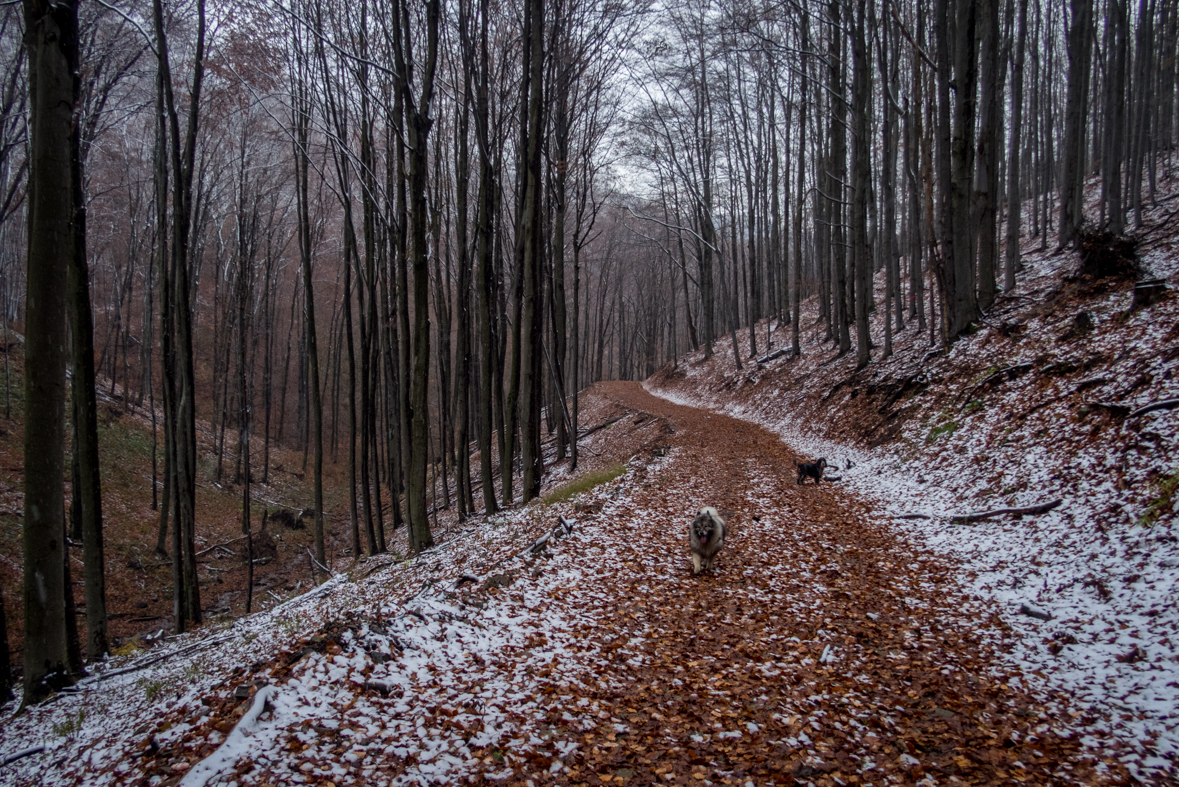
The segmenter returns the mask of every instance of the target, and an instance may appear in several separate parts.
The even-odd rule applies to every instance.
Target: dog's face
[[[694,536],[701,546],[707,546],[715,533],[716,528],[712,518],[702,512],[693,520],[692,529]]]

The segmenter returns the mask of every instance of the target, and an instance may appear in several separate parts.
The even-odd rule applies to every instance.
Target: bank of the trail
[[[632,382],[596,387],[598,430],[582,445],[587,463],[627,459],[627,473],[567,502],[531,506],[441,530],[438,548],[408,563],[384,557],[360,563],[313,592],[209,634],[181,638],[135,660],[115,662],[100,680],[0,726],[0,755],[42,745],[45,750],[0,769],[3,784],[268,785],[307,784],[860,784],[965,783],[1092,784],[1118,780],[1125,772],[1067,737],[1080,721],[1026,692],[1026,676],[997,669],[992,653],[1003,632],[990,613],[958,592],[952,565],[905,543],[863,502],[829,485],[796,485],[791,450],[758,426],[653,398]],[[713,573],[692,576],[685,522],[705,503],[720,507],[732,526]],[[563,518],[574,522],[573,533],[535,543]],[[271,699],[263,713],[245,716],[259,690]],[[244,716],[250,735],[233,732]],[[120,676],[115,667],[143,667]]]

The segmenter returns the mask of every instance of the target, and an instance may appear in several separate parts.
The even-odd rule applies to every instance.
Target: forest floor
[[[861,498],[835,485],[796,485],[792,450],[762,427],[654,398],[635,383],[603,383],[593,389],[597,422],[619,419],[584,442],[587,457],[632,452],[625,474],[565,501],[537,504],[440,533],[440,546],[415,561],[372,559],[277,608],[162,647],[158,655],[177,654],[133,672],[96,680],[7,722],[0,732],[3,753],[41,744],[46,749],[5,767],[6,784],[367,784],[378,783],[843,784],[976,783],[1093,784],[1125,781],[1117,743],[1103,752],[1086,749],[1071,731],[1086,722],[1059,696],[1049,703],[1027,690],[1032,679],[995,656],[1005,628],[991,609],[960,594],[953,563],[904,539]],[[693,577],[684,524],[706,503],[728,517],[726,542],[713,571]],[[572,534],[527,548],[562,517],[574,522]]]

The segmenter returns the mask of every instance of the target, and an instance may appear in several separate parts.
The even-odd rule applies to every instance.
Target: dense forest
[[[28,0],[0,5],[0,281],[5,331],[23,331],[26,345],[25,524],[25,701],[34,701],[68,680],[79,659],[69,651],[61,522],[85,546],[85,654],[106,653],[101,478],[95,437],[97,396],[150,410],[158,437],[159,551],[172,561],[176,631],[200,623],[194,488],[200,473],[241,486],[243,532],[251,532],[251,483],[267,483],[272,444],[299,448],[315,481],[316,561],[324,563],[323,463],[347,466],[353,555],[383,552],[389,530],[406,527],[415,553],[433,546],[427,502],[432,483],[461,516],[490,513],[537,496],[548,462],[578,464],[579,389],[598,379],[642,379],[680,354],[748,334],[751,362],[768,353],[800,354],[799,332],[817,330],[862,367],[890,354],[896,331],[919,331],[935,349],[965,333],[1020,277],[1020,238],[1063,249],[1097,232],[1121,237],[1138,225],[1179,137],[1179,4],[1172,0],[936,0],[837,0],[801,2],[534,0],[242,1]],[[197,455],[198,421],[215,433],[214,456]],[[817,298],[819,324],[800,324],[800,300]],[[869,313],[883,310],[883,335],[870,335]]]

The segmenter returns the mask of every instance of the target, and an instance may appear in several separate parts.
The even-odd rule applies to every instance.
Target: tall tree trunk
[[[172,176],[172,241],[168,276],[167,309],[169,361],[165,366],[166,387],[165,414],[172,422],[173,521],[174,611],[176,633],[183,633],[189,623],[199,624],[202,618],[195,554],[196,432],[195,427],[195,384],[190,269],[190,235],[193,224],[193,180],[201,91],[204,70],[205,0],[197,0],[197,28],[193,80],[188,92],[190,102],[187,128],[183,140],[180,133],[179,113],[174,95],[162,0],[153,0],[153,13],[158,61],[158,95],[161,122],[166,131]]]
[[[307,94],[296,87],[297,100],[295,108],[295,140],[297,215],[300,263],[304,295],[305,352],[307,359],[310,419],[312,431],[314,500],[314,536],[316,560],[322,565],[326,564],[323,509],[323,465],[322,408],[312,269],[312,243],[309,197],[309,136],[310,120]]]
[[[1087,168],[1085,164],[1085,134],[1091,69],[1092,23],[1092,0],[1071,0],[1072,23],[1068,32],[1067,51],[1069,63],[1062,172],[1060,212],[1058,232],[1058,248],[1063,248],[1073,243],[1083,222],[1083,183]]]
[[[429,290],[426,187],[428,163],[428,136],[432,123],[430,114],[437,60],[439,22],[441,13],[440,0],[428,0],[426,8],[427,43],[419,96],[414,97],[409,64],[415,61],[410,45],[411,36],[409,8],[402,2],[395,2],[393,10],[396,28],[394,36],[398,87],[402,97],[410,160],[409,196],[412,216],[412,256],[414,306],[413,367],[410,395],[411,425],[410,465],[408,475],[409,544],[412,551],[419,553],[433,546],[426,504],[426,477],[428,445],[427,403],[430,340],[428,294]]]
[[[542,118],[544,49],[544,0],[530,0],[525,45],[531,47],[528,110],[528,129],[525,165],[525,183],[521,225],[523,252],[523,304],[521,322],[522,339],[520,356],[522,400],[521,425],[522,487],[523,501],[528,502],[539,494],[543,472],[543,461],[541,453],[541,413],[543,398],[542,355],[542,245],[543,231],[541,225],[541,149],[544,132]]]
[[[93,334],[88,264],[86,257],[86,200],[84,186],[84,157],[79,124],[75,123],[71,134],[72,192],[74,204],[73,245],[68,274],[70,325],[70,341],[73,371],[72,382],[75,445],[73,451],[77,465],[77,489],[73,497],[79,504],[78,517],[81,527],[84,561],[83,578],[86,603],[86,657],[92,661],[99,659],[108,651],[101,490],[99,463]],[[80,95],[80,76],[75,75],[75,97]],[[123,402],[125,407],[130,396],[125,382]]]
[[[1003,292],[1010,292],[1016,285],[1016,274],[1020,266],[1019,242],[1022,214],[1022,189],[1021,176],[1024,163],[1021,159],[1023,103],[1024,70],[1027,30],[1027,0],[1015,0],[1018,4],[1018,27],[1015,57],[1012,70],[1011,101],[1011,132],[1008,171],[1007,201],[1008,207]]]
[[[996,295],[996,277],[998,254],[997,221],[999,193],[999,165],[1003,122],[1002,105],[1005,78],[1005,66],[1001,61],[999,40],[1001,35],[999,19],[999,0],[982,0],[978,13],[981,32],[980,104],[981,110],[977,148],[977,167],[974,198],[977,219],[971,222],[978,232],[977,275],[977,293],[978,309],[985,312],[992,304]]]
[[[829,31],[828,56],[831,109],[829,162],[825,190],[831,236],[832,266],[833,270],[832,317],[840,355],[846,354],[851,346],[849,327],[852,317],[852,305],[848,300],[847,261],[847,248],[844,219],[845,214],[844,201],[848,192],[846,188],[846,124],[848,120],[847,104],[844,95],[845,70],[843,25],[841,17],[841,0],[832,0],[829,4],[829,13],[833,22]]]
[[[73,74],[77,66],[77,7],[73,0],[51,5],[40,0],[24,0],[25,38],[29,61],[29,153],[24,470],[24,705],[38,702],[70,682],[68,646],[65,561],[68,557],[64,536],[64,437],[66,387],[67,275],[73,248],[74,195],[72,190],[71,135],[75,97]]]
[[[791,323],[792,358],[801,356],[800,335],[800,305],[803,276],[803,251],[802,226],[805,197],[806,142],[809,69],[807,52],[809,45],[809,17],[804,9],[801,21],[801,51],[799,67],[801,84],[801,97],[798,106],[798,143],[796,160],[798,168],[793,232],[794,248],[794,269],[791,293]]]
[[[872,256],[868,236],[867,205],[871,199],[870,191],[869,127],[868,116],[871,100],[869,79],[870,65],[865,33],[866,23],[866,0],[857,0],[855,24],[853,35],[853,89],[852,108],[853,156],[851,226],[855,284],[854,304],[857,342],[857,369],[863,369],[870,360],[869,309],[872,293]]]

